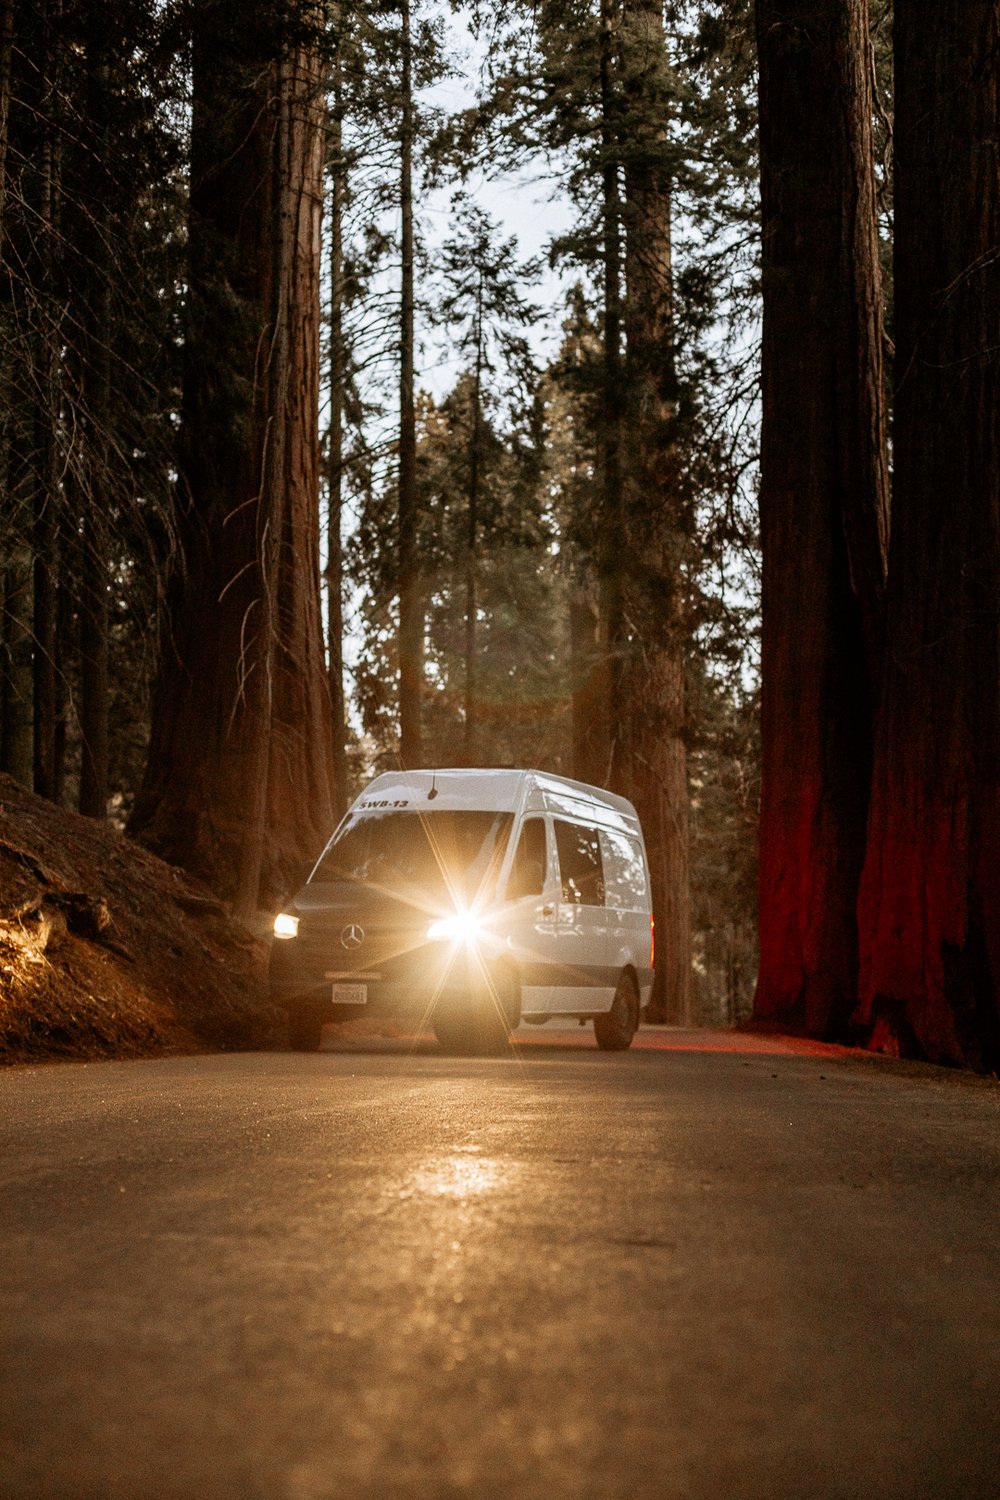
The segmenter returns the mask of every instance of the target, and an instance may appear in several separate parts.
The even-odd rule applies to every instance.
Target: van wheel
[[[316,1052],[320,1047],[323,1025],[322,1019],[308,1012],[289,1012],[287,1032],[289,1050],[301,1052]]]
[[[599,1048],[603,1050],[626,1050],[630,1046],[639,1023],[639,998],[635,981],[629,973],[623,973],[619,981],[611,1008],[606,1014],[595,1017],[594,1022],[595,1037]]]
[[[439,1003],[433,1018],[433,1028],[438,1041],[446,1050],[469,1054],[494,1053],[505,1049],[509,1042],[510,1032],[520,1021],[520,986],[514,973],[506,965],[494,970],[475,996],[450,998]]]

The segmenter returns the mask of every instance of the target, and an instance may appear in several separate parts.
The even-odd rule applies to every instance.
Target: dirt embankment
[[[0,1063],[42,1058],[128,1056],[274,1046],[282,1039],[282,1016],[267,1002],[266,944],[233,921],[211,893],[109,827],[71,813],[37,797],[6,776],[0,774]]]

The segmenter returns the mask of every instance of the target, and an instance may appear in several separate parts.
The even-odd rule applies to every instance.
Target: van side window
[[[554,824],[562,884],[562,898],[565,902],[590,906],[603,906],[605,901],[603,865],[597,830],[576,824],[567,823],[557,819]]]
[[[623,832],[601,828],[600,834],[606,885],[606,905],[617,910],[643,911],[648,907],[649,901],[645,868],[638,842]]]
[[[523,824],[506,888],[506,898],[510,900],[543,893],[547,867],[545,826],[544,819],[536,817],[527,819]]]

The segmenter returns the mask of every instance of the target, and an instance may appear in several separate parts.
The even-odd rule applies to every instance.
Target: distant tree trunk
[[[107,10],[102,0],[89,0],[86,23],[88,124],[91,132],[86,212],[81,216],[81,233],[85,235],[89,283],[82,311],[83,343],[84,450],[81,456],[83,485],[80,602],[80,702],[81,762],[79,811],[98,820],[106,816],[108,796],[109,606],[110,416],[110,223],[109,208],[111,169],[108,157],[108,113],[112,107]]]
[[[12,560],[9,554],[13,506],[10,477],[9,434],[9,412],[12,396],[9,386],[9,371],[0,372],[3,419],[0,455],[0,494],[3,516],[7,523],[1,534],[5,550],[0,557],[0,769],[10,773],[10,761],[18,758],[12,731],[15,700],[11,668],[9,598],[16,585],[11,569]],[[7,207],[7,164],[10,118],[14,0],[0,0],[0,304],[5,312],[9,293],[9,280],[5,262]]]
[[[588,783],[598,783],[606,757],[607,740],[603,730],[602,714],[606,706],[605,679],[605,658],[602,650],[597,586],[593,571],[588,560],[581,555],[571,559],[569,593],[569,625],[571,673],[572,764],[574,777]]]
[[[30,549],[25,541],[15,540],[9,546],[0,577],[0,638],[2,677],[0,684],[0,768],[26,786],[31,786],[33,773],[32,704],[32,561]]]
[[[475,348],[469,452],[469,478],[467,496],[467,522],[465,582],[464,679],[464,762],[470,766],[475,765],[477,720],[476,646],[477,607],[477,545],[478,541],[482,379],[484,355],[483,310],[482,306],[483,286],[480,274],[479,287],[479,303],[476,316]]]
[[[622,210],[619,181],[618,127],[616,101],[616,28],[619,17],[617,0],[600,0],[600,30],[599,53],[601,114],[602,188],[603,374],[597,462],[600,496],[600,511],[597,545],[600,621],[600,653],[596,666],[594,724],[587,743],[593,762],[587,769],[586,779],[605,786],[610,776],[614,744],[618,731],[618,695],[624,632],[623,593],[624,569],[621,439],[623,381],[622,352],[621,259]]]
[[[872,115],[866,0],[757,0],[763,236],[762,444],[760,505],[762,561],[762,793],[760,827],[760,964],[754,1015],[817,1035],[842,1035],[853,1007],[857,980],[856,906],[864,846],[872,748],[872,672],[878,653],[887,514],[881,383],[880,303],[870,120]]]
[[[630,566],[623,587],[629,626],[621,668],[611,786],[635,802],[645,833],[653,883],[657,960],[651,1014],[687,1025],[692,1019],[688,806],[685,730],[685,616],[681,562],[686,526],[673,430],[676,413],[676,380],[673,352],[671,194],[662,157],[664,106],[659,85],[665,50],[661,4],[654,0],[626,0],[624,11],[624,75],[634,129],[625,170],[626,205],[625,304],[629,448],[623,471],[626,514],[621,549]]]
[[[330,723],[319,604],[317,399],[319,352],[319,220],[322,197],[321,106],[317,59],[305,43],[275,32],[273,8],[262,1],[247,14],[204,3],[196,16],[192,126],[189,328],[185,382],[183,487],[178,519],[184,565],[173,580],[154,704],[151,748],[132,825],[155,850],[205,878],[243,913],[281,896],[302,860],[315,853],[332,826]]]
[[[418,501],[416,485],[416,431],[414,378],[414,244],[412,174],[414,125],[413,110],[410,0],[401,0],[402,50],[402,108],[400,176],[401,227],[400,418],[398,497],[399,685],[400,753],[404,767],[418,767],[422,761],[422,723],[424,614],[421,596],[418,551]]]
[[[942,0],[928,8],[897,6],[895,14],[895,307],[896,359],[894,515],[889,574],[888,635],[860,916],[861,964],[859,1023],[872,1027],[871,1045],[994,1070],[1000,1066],[1000,343],[1000,158],[998,154],[1000,10],[997,0]]]
[[[56,124],[58,60],[52,47],[45,70],[43,115],[53,123],[43,143],[40,165],[41,190],[37,238],[42,302],[47,311],[47,326],[37,332],[37,398],[34,447],[36,456],[33,526],[33,627],[34,791],[53,800],[57,791],[57,659],[59,648],[57,617],[60,490],[58,479],[57,433],[59,424],[59,320],[55,292],[56,239],[58,234],[61,152]]]
[[[7,199],[7,156],[8,152],[15,0],[0,0],[0,269],[4,266]]]
[[[37,489],[33,536],[34,562],[33,633],[34,637],[33,690],[34,737],[33,744],[33,787],[39,795],[54,800],[56,796],[57,670],[58,639],[57,634],[57,540],[56,489],[54,484]],[[38,435],[48,448],[53,431],[48,428]],[[54,479],[54,467],[45,464],[50,479]],[[47,451],[43,448],[43,457],[48,458],[54,444]]]
[[[329,375],[330,385],[327,504],[327,668],[331,708],[333,785],[336,816],[341,816],[347,807],[347,734],[343,650],[343,564],[342,529],[344,393],[347,375],[343,324],[344,282],[343,216],[347,189],[347,172],[343,143],[342,65],[339,48],[334,56],[330,121],[330,278],[331,282]]]

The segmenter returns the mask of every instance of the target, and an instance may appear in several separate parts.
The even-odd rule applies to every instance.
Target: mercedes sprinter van
[[[599,1047],[627,1049],[653,984],[653,926],[648,865],[636,809],[622,797],[569,779],[529,770],[443,769],[381,774],[353,803],[297,895],[275,919],[270,975],[272,995],[288,1012],[292,1046],[317,1048],[323,1023],[360,1015],[396,1016],[432,1026],[441,1044],[459,1050],[491,1050],[503,1044],[520,1021],[539,1023],[553,1016],[592,1019]]]

